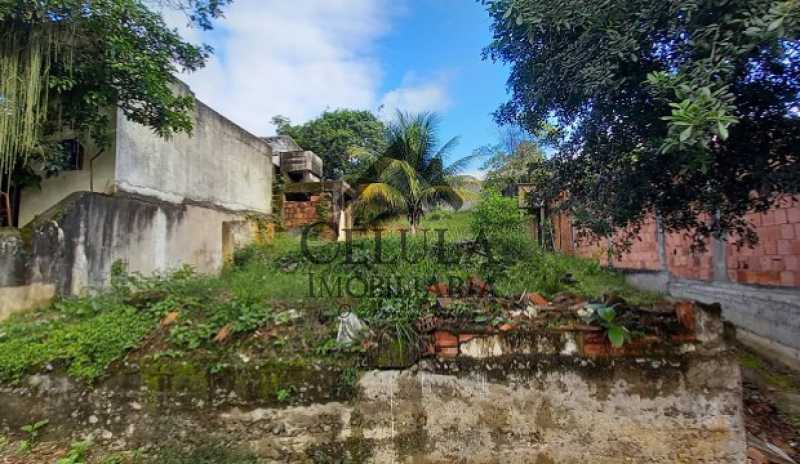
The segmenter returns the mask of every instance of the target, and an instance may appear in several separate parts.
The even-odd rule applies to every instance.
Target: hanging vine
[[[31,17],[38,13],[30,10],[24,15],[5,14],[0,23],[2,30],[0,34],[0,176],[10,176],[17,165],[26,163],[32,154],[45,155],[41,137],[44,125],[47,121],[50,104],[48,97],[51,89],[51,65],[58,63],[66,69],[71,69],[74,39],[74,27],[65,27],[56,21],[33,21]]]

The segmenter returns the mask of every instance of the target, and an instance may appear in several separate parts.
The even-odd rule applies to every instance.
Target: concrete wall
[[[112,139],[112,144],[102,151],[92,143],[86,143],[83,170],[63,171],[57,176],[44,179],[39,187],[28,187],[22,191],[19,215],[19,225],[23,227],[32,221],[38,215],[52,207],[71,194],[77,192],[85,192],[113,193],[115,186],[116,149]]]
[[[234,211],[250,211],[267,214],[271,213],[272,179],[272,150],[265,141],[243,130],[198,100],[194,112],[194,128],[191,135],[179,134],[168,140],[161,139],[150,129],[127,120],[120,112],[117,116],[116,150],[116,180],[118,190],[152,197],[172,203],[199,203],[219,206]]]
[[[20,427],[47,417],[46,439],[68,443],[91,434],[95,438],[94,449],[128,450],[147,445],[183,449],[196,443],[219,442],[232,449],[243,447],[269,463],[343,462],[402,463],[618,464],[622,463],[683,464],[746,464],[740,376],[735,358],[725,353],[712,356],[622,359],[607,363],[561,357],[533,356],[456,361],[425,360],[405,370],[365,370],[359,379],[353,395],[339,396],[341,371],[313,360],[290,370],[296,391],[290,403],[270,400],[285,366],[271,360],[255,359],[216,378],[208,373],[207,365],[184,360],[158,363],[144,360],[140,369],[105,379],[96,387],[81,385],[48,372],[17,387],[0,387],[0,433],[18,436]]]
[[[55,285],[48,283],[32,282],[31,277],[30,256],[17,229],[0,229],[0,321],[17,311],[28,309],[47,303],[55,296]]]
[[[0,235],[0,321],[12,313],[47,303],[56,295],[75,295],[104,287],[109,281],[112,265],[117,261],[125,262],[128,270],[146,275],[189,265],[199,272],[212,274],[221,271],[227,255],[256,239],[259,232],[245,213],[187,204],[174,204],[147,197],[121,193],[111,195],[83,192],[71,195],[39,217],[30,227],[30,244],[24,244],[17,231]]]
[[[74,194],[60,212],[51,212],[53,219],[45,216],[33,233],[33,264],[35,281],[54,282],[60,294],[79,294],[87,290],[104,286],[108,281],[112,264],[119,260],[125,262],[129,270],[145,274],[177,268],[182,265],[189,265],[202,273],[215,273],[221,270],[223,263],[223,226],[227,222],[244,220],[244,215],[229,211],[184,204],[177,205],[145,197],[133,196],[119,193],[113,196],[87,193]]]

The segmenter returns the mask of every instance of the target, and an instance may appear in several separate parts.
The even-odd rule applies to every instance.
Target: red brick
[[[788,222],[793,223],[800,223],[800,207],[795,206],[787,210],[787,216]]]
[[[796,256],[787,256],[784,258],[785,266],[786,271],[796,271],[794,272],[800,271],[800,257]]]
[[[682,326],[688,330],[688,331],[693,333],[695,329],[695,321],[694,304],[689,302],[680,302],[675,305],[675,312],[678,319]]]
[[[797,256],[800,256],[800,240],[794,240],[790,242],[791,244],[791,250],[789,254]]]
[[[763,244],[764,253],[767,255],[775,255],[779,253],[778,249],[778,245],[776,241],[772,239],[768,240],[770,241],[765,241]]]
[[[458,357],[459,353],[459,348],[457,347],[449,347],[445,348],[441,348],[439,351],[438,349],[437,355],[442,358],[454,358]]]
[[[583,344],[583,355],[589,357],[605,357],[609,356],[610,352],[610,345],[606,345],[605,343],[587,343],[589,342]]]
[[[763,213],[761,215],[761,221],[762,225],[766,226],[775,224],[775,219],[774,215],[772,211],[767,211],[769,212]]]
[[[777,209],[775,210],[774,211],[775,223],[778,224],[785,224],[788,222],[787,219],[787,214],[785,209]]]
[[[761,243],[777,240],[781,238],[782,231],[780,226],[769,226],[760,228],[757,232]]]
[[[794,226],[791,224],[785,224],[781,226],[781,238],[784,239],[790,240],[796,238],[795,233]]]
[[[450,332],[441,330],[435,332],[434,335],[436,342],[437,349],[442,348],[458,347],[459,341],[458,337]]]
[[[789,240],[779,240],[777,243],[777,254],[784,255],[791,255],[792,253],[791,241]]]
[[[762,285],[779,285],[781,280],[780,276],[780,272],[774,271],[765,271],[757,274],[756,283]]]
[[[781,285],[789,286],[793,286],[795,283],[796,277],[796,273],[791,271],[783,271],[785,272],[781,272]]]

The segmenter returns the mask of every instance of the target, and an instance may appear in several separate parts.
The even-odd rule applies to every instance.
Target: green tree
[[[193,97],[176,92],[176,74],[183,70],[193,71],[203,66],[211,51],[209,47],[184,42],[176,31],[167,27],[161,15],[147,5],[160,4],[185,11],[188,24],[207,29],[230,0],[64,0],[16,1],[0,0],[0,134],[0,168],[6,188],[35,180],[36,176],[30,168],[32,162],[48,164],[51,172],[58,170],[59,156],[54,137],[66,128],[80,136],[91,138],[102,148],[110,142],[110,122],[113,108],[118,106],[129,119],[150,127],[163,137],[192,130]]]
[[[326,111],[320,117],[300,125],[292,125],[290,119],[278,115],[272,119],[278,134],[291,136],[302,148],[313,151],[322,158],[324,165],[324,177],[335,179],[343,177],[349,180],[357,178],[365,168],[375,161],[386,149],[385,125],[371,112],[345,109],[339,109],[334,111]]]
[[[439,205],[448,205],[458,210],[465,199],[473,194],[462,187],[469,180],[459,174],[473,157],[463,158],[449,165],[445,164],[445,158],[457,144],[458,138],[452,138],[440,147],[437,139],[438,117],[428,112],[414,115],[398,112],[395,120],[389,126],[386,153],[373,164],[366,174],[368,181],[361,185],[356,207],[374,221],[404,215],[408,220],[412,234],[416,233],[420,221],[427,211]]]
[[[627,0],[590,1],[580,0],[483,0],[493,21],[494,38],[484,56],[512,65],[508,84],[512,98],[495,113],[499,122],[520,124],[533,132],[546,122],[556,122],[558,129],[548,139],[557,148],[551,164],[554,191],[569,191],[564,207],[581,208],[595,230],[605,233],[629,225],[634,232],[648,214],[656,213],[667,230],[693,232],[698,244],[710,235],[725,237],[729,232],[740,243],[757,240],[744,214],[754,211],[765,211],[783,195],[800,191],[797,145],[800,140],[800,121],[797,110],[800,91],[800,46],[798,40],[799,0],[697,0],[675,1]]]
[[[518,126],[508,126],[501,129],[498,143],[494,145],[489,145],[476,149],[475,155],[483,158],[487,158],[482,167],[487,173],[483,184],[485,188],[503,192],[515,184],[522,183],[533,183],[537,178],[537,172],[544,168],[545,155],[537,142]]]

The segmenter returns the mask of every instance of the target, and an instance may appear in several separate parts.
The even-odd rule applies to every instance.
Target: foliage
[[[286,118],[279,116],[272,118],[278,134],[290,136],[304,149],[313,151],[323,159],[324,178],[335,179],[344,178],[351,180],[359,176],[365,168],[373,162],[384,152],[386,145],[384,124],[372,112],[344,109],[327,111],[317,118],[301,125],[294,125]]]
[[[87,453],[91,445],[90,441],[73,442],[66,456],[57,460],[55,464],[85,464],[87,457]]]
[[[478,203],[472,212],[471,227],[475,236],[483,235],[491,239],[514,236],[523,233],[526,220],[524,213],[520,210],[515,198],[506,197],[493,190],[484,190]]]
[[[633,304],[649,304],[653,296],[631,289],[622,275],[602,269],[594,262],[540,251],[523,231],[510,232],[501,240],[491,243],[492,260],[469,250],[475,236],[470,231],[473,211],[437,212],[438,218],[424,217],[417,236],[402,236],[389,230],[383,233],[380,259],[376,257],[375,242],[363,236],[352,241],[352,259],[348,259],[346,244],[317,241],[308,245],[313,255],[339,256],[328,263],[312,263],[301,253],[298,237],[281,233],[271,244],[251,246],[219,276],[199,275],[187,267],[150,278],[126,272],[121,262],[114,265],[109,289],[94,296],[63,299],[42,310],[15,315],[0,324],[0,382],[19,381],[28,374],[51,368],[89,382],[98,379],[136,348],[131,356],[147,358],[197,356],[206,359],[209,372],[219,372],[241,361],[237,353],[249,353],[257,342],[262,356],[336,359],[360,354],[364,349],[360,344],[347,349],[335,343],[336,317],[343,306],[351,309],[382,339],[408,347],[416,347],[415,321],[434,310],[435,299],[425,289],[434,282],[464,282],[474,275],[493,284],[496,295],[507,296],[536,291],[550,297],[561,291],[570,291],[591,300],[611,291]],[[323,278],[330,282],[356,280],[358,289],[367,281],[373,290],[361,297],[323,293],[318,282]],[[493,312],[478,314],[466,307],[452,310],[491,322],[497,317]],[[231,331],[225,344],[213,341],[223,326]],[[316,277],[315,295],[309,295],[309,274]],[[434,229],[446,230],[442,246]],[[404,241],[407,253],[402,255]]]
[[[744,215],[752,211],[765,211],[783,195],[799,192],[798,157],[795,148],[800,140],[800,122],[796,110],[800,88],[798,25],[800,3],[796,0],[695,0],[675,2],[616,0],[597,2],[551,0],[483,0],[493,21],[494,37],[484,56],[512,65],[508,85],[513,97],[496,112],[498,122],[520,124],[532,132],[553,121],[558,127],[546,139],[558,149],[550,165],[553,175],[547,199],[568,191],[563,208],[582,208],[593,221],[585,225],[604,235],[639,224],[654,212],[668,231],[690,231],[698,243],[712,234],[722,238],[729,232],[739,244],[757,240]]]
[[[35,2],[5,2],[0,5],[0,27],[3,31],[0,55],[4,112],[0,112],[0,158],[7,161],[0,167],[6,175],[14,169],[30,172],[28,154],[38,154],[34,160],[47,163],[53,146],[48,142],[66,128],[77,136],[92,138],[101,149],[110,142],[112,109],[118,106],[126,117],[151,128],[165,138],[177,132],[190,132],[192,127],[191,111],[195,102],[193,97],[177,90],[180,85],[175,76],[181,70],[193,71],[203,66],[211,51],[210,47],[193,45],[182,40],[176,31],[167,27],[160,13],[151,10],[144,0],[48,0]],[[212,18],[220,16],[222,7],[230,0],[164,0],[164,5],[177,7],[187,12],[190,22],[204,28],[210,27]],[[18,172],[12,180],[16,185],[30,179]]]
[[[34,423],[28,424],[22,427],[21,426],[21,431],[27,434],[27,438],[20,443],[20,452],[27,452],[33,449],[38,441],[41,430],[49,424],[49,420],[45,419]]]
[[[527,132],[517,126],[512,125],[501,129],[500,134],[500,140],[497,144],[480,147],[475,151],[475,155],[487,158],[482,167],[487,173],[482,186],[486,189],[492,189],[503,192],[518,183],[541,183],[539,171],[545,168],[545,155],[536,141],[529,136]]]
[[[398,112],[395,120],[388,128],[388,147],[385,155],[372,164],[366,174],[356,202],[356,209],[370,221],[383,220],[401,215],[406,215],[413,235],[425,213],[438,205],[448,205],[455,209],[459,209],[470,192],[461,187],[467,179],[457,176],[472,157],[463,158],[449,165],[445,165],[445,156],[456,146],[457,138],[452,138],[439,148],[437,139],[438,119],[436,115],[427,112],[414,115]]]
[[[590,322],[594,322],[605,328],[607,337],[614,347],[619,348],[623,346],[623,344],[631,339],[631,334],[629,330],[616,322],[617,314],[614,307],[600,304],[588,304],[585,309],[589,314],[588,318]]]

